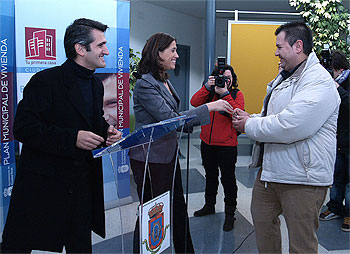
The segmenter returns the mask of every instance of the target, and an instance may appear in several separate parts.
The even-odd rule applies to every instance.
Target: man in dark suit
[[[8,216],[3,233],[2,253],[30,253],[32,249],[62,252],[64,245],[67,253],[91,253],[91,230],[103,237],[105,233],[102,164],[100,159],[93,159],[91,150],[104,145],[110,145],[121,137],[121,133],[103,119],[103,85],[95,76],[94,69],[105,67],[104,55],[109,54],[104,33],[108,27],[100,22],[82,18],[74,21],[66,30],[64,41],[66,55],[68,59],[63,65],[42,71],[34,75],[24,89],[23,98],[18,105],[14,125],[14,137],[23,144],[21,155],[17,170]]]

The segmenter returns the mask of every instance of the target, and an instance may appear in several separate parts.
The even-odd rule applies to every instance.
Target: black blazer
[[[8,217],[4,231],[3,238],[10,236],[12,231],[17,234],[18,243],[25,242],[32,243],[34,248],[57,251],[61,251],[64,232],[67,218],[65,216],[71,188],[78,184],[90,188],[93,201],[91,226],[93,231],[103,237],[105,236],[105,226],[103,188],[102,164],[100,159],[93,159],[91,152],[77,148],[76,143],[77,135],[79,130],[91,131],[96,134],[106,138],[108,125],[103,117],[103,83],[94,76],[93,82],[94,122],[88,121],[85,102],[80,89],[76,82],[76,75],[69,59],[63,65],[45,70],[34,75],[24,89],[23,98],[18,105],[14,123],[14,133],[15,139],[23,143],[20,160],[17,168],[17,172],[11,199]],[[80,213],[85,213],[83,208]]]

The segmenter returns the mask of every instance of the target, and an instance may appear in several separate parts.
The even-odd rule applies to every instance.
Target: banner
[[[13,86],[14,86],[14,69],[15,61],[14,53],[15,55],[14,28],[15,23],[14,16],[15,13],[14,8],[14,0],[2,0],[0,3],[0,49],[1,93],[0,97],[1,101],[1,122],[0,120],[1,128],[1,164],[0,177],[1,181],[0,183],[1,187],[0,208],[0,230],[2,233],[6,219],[15,176],[15,159],[14,140],[12,130],[14,111]]]
[[[105,93],[104,104],[104,110],[107,122],[123,132],[123,138],[129,134],[129,49],[129,38],[130,2],[117,1],[116,26],[116,46],[115,63],[116,67],[115,76],[109,80],[113,82],[113,86],[110,81],[108,85],[104,82]],[[108,208],[114,207],[116,204],[115,199],[116,187],[112,173],[116,174],[118,185],[118,198],[122,199],[130,197],[130,173],[128,149],[112,154],[113,164],[116,165],[115,172],[112,168],[111,160],[109,156],[102,157],[104,172],[105,198],[105,207]],[[131,202],[131,199],[127,199],[121,203]]]
[[[64,0],[59,1],[53,0],[15,0],[16,34],[17,101],[22,99],[24,87],[32,76],[37,72],[63,63],[66,59],[63,40],[66,27],[72,23],[75,19],[83,17],[99,21],[109,26],[105,34],[109,55],[105,57],[106,67],[96,70],[97,75],[101,78],[105,88],[104,105],[104,116],[109,124],[116,125],[126,136],[129,132],[129,89],[128,80],[129,42],[129,2],[121,2],[113,0],[76,0],[72,1]],[[129,160],[126,150],[115,155],[113,159],[117,169],[118,189],[119,199],[130,196]],[[110,158],[103,158],[105,204],[109,209],[111,203],[116,203],[117,197],[113,171],[111,167]]]

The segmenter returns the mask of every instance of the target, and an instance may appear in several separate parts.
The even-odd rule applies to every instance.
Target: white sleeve
[[[287,106],[280,112],[276,114],[263,117],[252,117],[247,120],[245,126],[245,131],[248,137],[260,142],[285,143],[292,143],[312,136],[318,131],[337,108],[340,102],[339,96],[331,79],[325,79],[317,80],[304,78],[303,84],[302,88],[297,91]]]

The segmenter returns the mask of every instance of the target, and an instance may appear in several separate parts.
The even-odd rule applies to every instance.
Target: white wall
[[[201,86],[204,76],[204,51],[205,49],[204,38],[205,25],[204,20],[200,19],[164,8],[148,3],[141,1],[132,1],[130,7],[130,47],[137,51],[141,52],[146,40],[153,34],[157,32],[164,32],[170,34],[176,38],[178,44],[190,46],[190,78],[189,101],[192,96]]]

